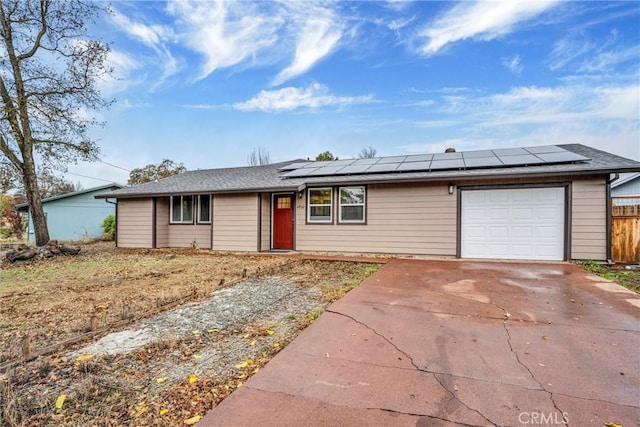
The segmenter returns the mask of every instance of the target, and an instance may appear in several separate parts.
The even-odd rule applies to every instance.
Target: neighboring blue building
[[[621,174],[619,180],[615,181],[611,184],[611,194],[613,197],[620,196],[635,196],[640,197],[640,173],[634,173],[632,174]]]
[[[48,228],[51,239],[62,240],[81,240],[85,238],[98,238],[103,235],[102,222],[109,215],[115,215],[115,204],[106,199],[95,199],[95,195],[104,193],[108,191],[123,188],[123,185],[112,183],[101,186],[48,198],[42,200],[43,206],[47,220]],[[28,239],[32,242],[36,240],[30,214],[29,212]],[[30,209],[27,203],[16,205],[17,210],[26,212]]]

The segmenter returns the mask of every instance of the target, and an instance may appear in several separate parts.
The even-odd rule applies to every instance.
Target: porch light
[[[454,190],[454,186],[453,184],[449,184],[448,188],[448,192],[450,195],[453,194]]]

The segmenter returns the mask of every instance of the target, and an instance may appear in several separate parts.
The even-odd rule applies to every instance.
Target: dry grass
[[[140,426],[183,425],[185,420],[197,414],[203,415],[255,373],[323,312],[317,306],[306,314],[283,314],[281,324],[274,326],[259,318],[237,330],[232,329],[210,334],[183,337],[169,336],[130,353],[111,356],[98,356],[82,361],[64,356],[65,350],[19,365],[0,375],[0,425],[69,425]],[[4,266],[0,274],[0,336],[5,344],[0,350],[0,362],[20,355],[20,338],[27,332],[31,332],[36,349],[88,330],[91,313],[98,316],[99,326],[118,322],[122,316],[122,304],[128,304],[132,316],[158,309],[158,302],[166,302],[190,295],[196,290],[196,299],[206,298],[223,283],[228,284],[247,274],[275,272],[293,282],[319,289],[319,302],[325,305],[340,298],[380,266],[347,262],[307,261],[274,256],[222,255],[193,250],[178,251],[116,250],[111,245],[99,244],[85,247],[79,256],[61,257],[21,266]],[[187,364],[210,347],[236,339],[244,343],[241,348],[252,358],[250,363],[238,370],[239,355],[232,352],[230,365],[216,366],[216,372],[201,372],[193,383],[184,375],[180,381],[155,382],[159,374],[170,365],[179,370],[182,362]],[[63,394],[67,396],[63,408],[55,408],[56,399]],[[276,330],[275,335],[264,333],[267,326]]]
[[[0,349],[0,362],[20,356],[22,337],[29,332],[35,350],[89,330],[91,315],[96,315],[98,327],[109,325],[128,317],[136,317],[155,309],[164,304],[195,294],[197,299],[207,297],[221,285],[241,278],[244,273],[253,274],[259,269],[263,272],[288,262],[288,258],[268,256],[251,256],[217,255],[202,251],[159,251],[114,249],[113,245],[98,244],[85,246],[79,255],[72,257],[59,257],[22,266],[4,265],[0,273],[0,337],[7,345]]]

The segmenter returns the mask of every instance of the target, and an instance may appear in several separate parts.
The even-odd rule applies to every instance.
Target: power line
[[[123,167],[118,166],[107,162],[101,161],[98,160],[98,162],[103,164],[117,168],[123,170],[127,172],[131,172],[132,171]]]
[[[110,180],[107,180],[99,178],[92,177],[80,174],[70,172],[66,172],[66,174],[68,174],[78,176],[80,177],[92,179],[105,182],[111,183],[114,181]]]

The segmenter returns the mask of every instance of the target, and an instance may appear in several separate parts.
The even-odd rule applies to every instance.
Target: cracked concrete
[[[428,426],[473,425],[533,425],[532,420],[546,419],[545,424],[602,426],[606,421],[635,426],[640,419],[640,334],[639,309],[627,299],[640,302],[640,298],[606,285],[571,264],[551,264],[408,260],[393,260],[329,309],[264,368],[202,420],[200,425],[405,425]]]

